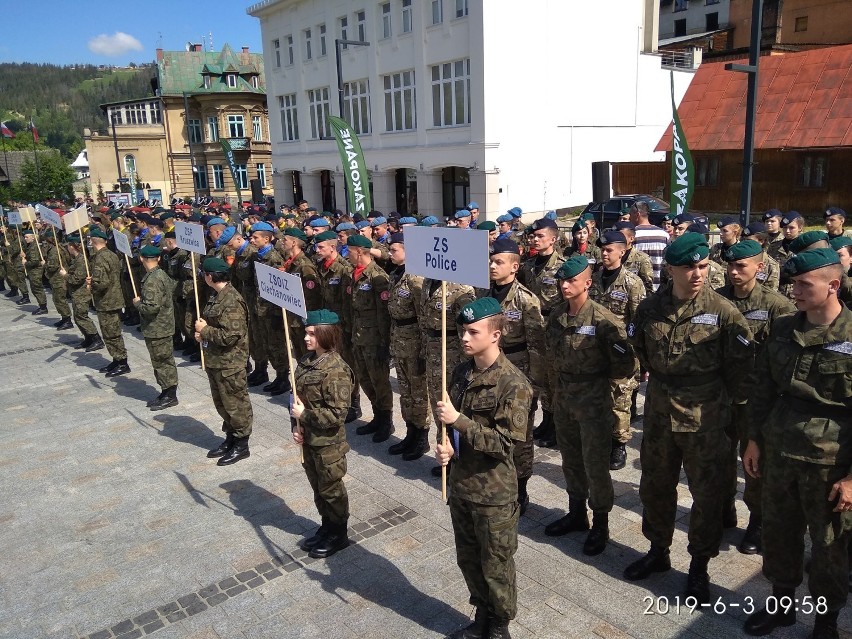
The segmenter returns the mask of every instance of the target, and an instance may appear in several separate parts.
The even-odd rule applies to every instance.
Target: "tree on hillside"
[[[14,184],[14,192],[16,199],[24,201],[38,201],[48,198],[53,198],[65,200],[73,200],[73,183],[76,178],[76,173],[69,166],[66,159],[57,153],[40,153],[38,159],[38,168],[32,159],[27,159],[21,167],[21,176]]]

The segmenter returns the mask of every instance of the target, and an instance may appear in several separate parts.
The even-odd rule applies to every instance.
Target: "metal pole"
[[[119,182],[119,191],[121,191],[121,183],[122,173],[120,160],[115,127],[115,115],[114,111],[110,111],[110,117],[115,153],[117,169],[117,173]]]
[[[36,150],[35,129],[32,118],[30,122],[31,126],[31,132],[33,135],[33,147],[34,159],[37,172],[37,178],[39,187],[38,194],[39,195],[38,199],[41,200],[43,195],[42,186],[43,186],[41,178],[40,170],[40,166]]]
[[[340,39],[335,39],[336,66],[338,93],[339,118],[344,119],[344,98],[342,72],[341,49],[343,45],[364,46],[369,46],[370,43],[366,41],[359,41]],[[350,213],[348,188],[346,183],[344,170],[345,211],[347,215]]]
[[[7,136],[3,135],[2,137],[3,141],[3,150],[5,162],[5,168],[7,179],[8,186],[11,192],[11,177],[9,173],[8,157],[7,152],[6,143],[5,141]]]
[[[189,150],[193,188],[196,202],[198,199],[197,183],[195,175],[197,169],[195,162],[192,140],[189,127],[189,116],[188,95],[185,91],[183,95],[185,111],[185,123],[187,135],[187,139]]]

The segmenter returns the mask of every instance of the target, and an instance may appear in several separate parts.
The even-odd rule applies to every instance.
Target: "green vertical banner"
[[[672,127],[672,155],[670,185],[670,210],[678,214],[686,212],[689,206],[694,192],[695,180],[694,164],[678,113],[675,101],[673,72],[671,72],[671,87],[673,122]]]
[[[237,193],[238,200],[237,209],[238,211],[242,209],[242,199],[240,183],[236,170],[236,165],[234,159],[234,153],[229,141],[225,138],[221,138],[220,143],[224,152],[235,186]]]
[[[334,116],[329,116],[329,122],[337,142],[344,172],[348,198],[348,212],[365,214],[372,210],[368,181],[368,174],[363,151],[355,133],[346,121]]]

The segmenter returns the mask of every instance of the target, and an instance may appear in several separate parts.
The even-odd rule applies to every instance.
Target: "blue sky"
[[[27,62],[64,64],[85,63],[124,66],[131,62],[153,62],[158,45],[167,50],[182,50],[188,41],[200,43],[212,33],[214,48],[219,51],[226,42],[238,51],[241,46],[249,46],[252,52],[261,52],[260,21],[246,14],[245,10],[255,0],[205,0],[201,3],[182,0],[147,0],[141,3],[119,3],[96,0],[77,2],[69,0],[36,0],[29,3],[23,2],[5,3],[2,13],[6,27],[0,41],[0,62]]]

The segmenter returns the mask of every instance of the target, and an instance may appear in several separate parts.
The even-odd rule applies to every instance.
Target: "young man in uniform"
[[[67,299],[68,291],[65,277],[59,273],[70,260],[68,253],[64,246],[56,241],[53,232],[45,232],[45,261],[44,274],[51,286],[53,302],[56,309],[60,316],[60,320],[53,325],[58,331],[73,328],[73,324],[71,320],[71,310]]]
[[[22,231],[23,237],[26,245],[24,251],[24,256],[20,259],[25,267],[30,289],[38,304],[38,308],[31,312],[32,315],[42,315],[48,313],[46,296],[42,279],[44,272],[44,261],[40,248],[38,232],[28,227]]]
[[[301,279],[305,302],[305,311],[312,311],[322,309],[322,294],[319,282],[319,278],[314,261],[305,254],[308,239],[304,232],[295,228],[285,230],[283,239],[279,243],[279,249],[284,257],[284,262],[280,268],[290,274],[296,275]],[[305,339],[305,326],[303,320],[298,316],[288,312],[287,317],[289,324],[291,344],[294,358],[298,361],[306,352]]]
[[[830,207],[825,211],[824,216],[826,230],[830,238],[836,237],[844,235],[844,227],[846,216],[846,214],[844,210],[838,207]]]
[[[85,284],[87,275],[85,259],[82,252],[86,248],[81,245],[81,239],[79,233],[67,235],[67,243],[70,260],[64,269],[60,269],[60,275],[64,276],[70,294],[73,319],[83,336],[83,341],[75,348],[84,348],[88,353],[103,348],[104,344],[94,324],[89,316],[89,305],[91,301],[91,295]]]
[[[517,610],[516,576],[513,556],[517,549],[517,526],[519,513],[516,472],[513,461],[513,447],[524,440],[532,398],[532,389],[526,378],[500,351],[500,340],[505,320],[500,304],[495,298],[485,297],[464,305],[457,319],[463,331],[461,340],[465,354],[471,359],[455,367],[448,390],[449,399],[437,403],[437,418],[450,427],[446,446],[439,441],[436,450],[437,461],[444,467],[455,456],[449,478],[449,504],[455,538],[457,561],[470,592],[470,603],[477,608],[473,624],[450,635],[456,639],[509,639],[509,621],[515,618]]]
[[[111,363],[98,370],[108,377],[123,375],[131,371],[127,361],[127,353],[122,334],[122,326],[120,314],[124,301],[120,283],[121,267],[118,257],[107,248],[107,234],[98,227],[93,226],[89,232],[93,253],[90,265],[92,274],[85,279],[87,289],[91,291],[102,335],[103,340],[112,359]]]

